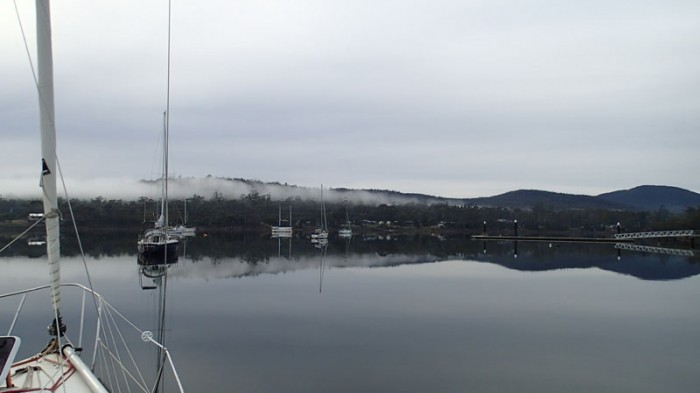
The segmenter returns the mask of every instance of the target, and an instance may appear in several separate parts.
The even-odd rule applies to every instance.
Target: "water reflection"
[[[319,251],[321,255],[321,262],[319,267],[318,292],[319,293],[323,292],[323,273],[326,269],[326,265],[325,261],[326,257],[326,253],[328,250],[328,239],[319,239],[314,242],[315,246]]]
[[[161,261],[148,260],[147,258],[143,258],[143,255],[139,255],[137,259],[139,282],[142,289],[149,290],[160,288],[169,268],[174,265],[178,258],[174,258],[170,263],[161,263]]]
[[[684,249],[664,247],[648,246],[635,244],[625,243],[616,243],[615,248],[619,250],[626,250],[639,252],[644,253],[651,253],[663,255],[682,256],[691,258],[696,256],[695,250],[689,249]]]
[[[149,259],[140,254],[137,260],[139,284],[142,290],[147,291],[153,291],[155,294],[154,310],[152,315],[155,320],[154,336],[155,340],[164,346],[154,346],[152,355],[155,360],[154,364],[155,382],[151,390],[153,392],[163,392],[165,388],[165,384],[163,384],[163,373],[165,369],[167,357],[163,347],[167,347],[166,336],[166,306],[168,279],[168,273],[169,269],[177,264],[177,258],[170,258],[164,264],[162,260]]]
[[[278,251],[277,256],[280,257],[282,256],[282,247],[283,239],[287,246],[287,258],[290,259],[292,255],[292,233],[276,233],[271,236],[272,240],[277,239]]]
[[[471,260],[499,265],[518,271],[537,271],[596,268],[648,280],[670,280],[694,276],[700,273],[700,258],[695,250],[678,248],[673,246],[650,246],[615,244],[493,241],[485,242],[468,240],[462,237],[444,238],[425,236],[333,238],[312,243],[301,237],[281,237],[212,234],[205,238],[190,239],[182,248],[181,263],[175,274],[181,277],[222,278],[253,276],[263,274],[276,274],[299,270],[336,267],[379,267],[429,263],[446,260]],[[132,236],[107,236],[103,238],[96,234],[89,234],[98,238],[83,243],[98,246],[85,251],[96,260],[107,256],[135,255]],[[36,257],[35,249],[19,243],[4,254]],[[65,256],[78,250],[70,247],[71,241],[67,238],[67,246],[61,250]],[[153,261],[140,261],[149,266]]]
[[[596,268],[646,280],[671,280],[687,278],[700,274],[700,259],[694,250],[615,243],[572,243],[503,241],[482,243],[482,255],[476,258],[500,265],[514,270],[527,271],[542,271],[568,269],[587,269]]]
[[[700,318],[694,303],[700,292],[696,279],[678,280],[700,274],[697,255],[668,255],[616,248],[614,244],[578,244],[517,242],[477,242],[461,238],[411,237],[356,237],[313,244],[307,239],[213,235],[188,241],[186,252],[175,265],[136,260],[131,237],[110,240],[111,245],[87,251],[96,256],[89,260],[101,292],[122,294],[108,297],[135,309],[128,314],[152,321],[153,331],[173,352],[188,391],[283,391],[294,392],[325,391],[449,392],[634,391],[691,391],[697,384],[697,328]],[[3,271],[13,277],[36,279],[44,264],[26,257],[0,258]],[[162,352],[145,354],[153,359],[153,373],[158,376],[163,362]],[[66,278],[83,267],[76,258],[67,258]],[[0,320],[11,319],[13,313],[0,314]]]
[[[582,244],[515,242],[508,241],[483,243],[460,239],[440,240],[428,237],[410,237],[406,238],[336,239],[311,244],[307,240],[294,238],[280,239],[248,239],[239,243],[235,241],[219,243],[221,249],[230,250],[227,256],[214,251],[212,256],[204,249],[192,247],[191,256],[182,259],[180,266],[174,274],[179,277],[228,278],[284,273],[294,271],[321,268],[321,280],[323,272],[329,268],[384,267],[430,263],[448,260],[469,260],[500,265],[517,271],[542,271],[568,269],[585,269],[596,268],[648,280],[662,280],[679,279],[700,274],[699,259],[695,253],[655,254],[644,252],[643,248],[621,248],[612,244]],[[286,242],[287,254],[281,253],[281,242]]]

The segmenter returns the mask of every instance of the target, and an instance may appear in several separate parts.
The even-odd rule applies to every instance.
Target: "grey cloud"
[[[593,193],[640,184],[670,184],[698,191],[700,184],[677,169],[693,166],[700,142],[697,138],[700,68],[697,46],[700,27],[694,17],[700,10],[696,2],[679,0],[566,3],[542,0],[533,2],[433,1],[334,2],[314,1],[292,7],[286,2],[247,2],[179,3],[174,6],[171,132],[171,160],[174,173],[189,177],[215,176],[253,178],[307,185],[323,183],[338,187],[381,188],[457,197],[487,196],[521,187]],[[85,184],[97,178],[149,178],[165,103],[165,11],[157,4],[129,1],[106,4],[87,2],[54,4],[59,153],[65,170]],[[34,92],[11,8],[0,14],[0,49],[8,58],[0,95],[1,184],[15,184],[18,177],[33,173],[36,161],[5,150],[16,144],[13,139],[38,135]],[[19,4],[25,20],[32,20],[32,3]],[[527,169],[519,176],[511,175],[512,168]],[[561,175],[564,166],[571,177]]]

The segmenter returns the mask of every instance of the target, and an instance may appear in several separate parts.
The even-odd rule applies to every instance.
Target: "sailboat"
[[[164,119],[163,136],[163,175],[161,181],[161,210],[159,218],[156,222],[154,228],[147,229],[141,233],[138,239],[137,245],[140,256],[146,259],[150,259],[156,261],[165,261],[169,263],[177,262],[177,253],[179,246],[179,240],[177,236],[171,233],[172,229],[169,227],[168,212],[168,115],[166,110],[163,115]]]
[[[289,226],[282,226],[281,209],[281,205],[279,205],[278,218],[278,225],[271,228],[272,236],[275,237],[289,237],[293,234],[292,221],[292,208],[290,204],[289,211]]]
[[[347,238],[352,237],[352,231],[351,224],[349,218],[348,209],[346,205],[346,220],[345,222],[338,231],[338,236],[342,238]]]
[[[111,347],[115,333],[124,338],[118,326],[118,321],[128,320],[90,287],[75,283],[62,283],[60,272],[60,246],[59,225],[60,215],[57,194],[57,175],[56,140],[54,108],[53,71],[50,6],[50,0],[36,0],[37,29],[37,53],[38,77],[36,81],[40,106],[41,150],[41,184],[43,200],[43,219],[47,233],[46,246],[50,284],[0,295],[2,302],[12,299],[19,300],[17,310],[6,337],[0,337],[0,392],[6,393],[33,392],[78,392],[107,393],[111,391],[119,391],[126,386],[146,386],[145,381],[136,381],[134,375],[141,375],[137,365],[136,371],[122,360],[119,350]],[[38,347],[36,354],[20,361],[15,361],[22,338],[13,335],[18,319],[25,304],[25,297],[49,291],[52,311],[46,318],[51,320],[48,329],[50,339],[48,345]],[[87,348],[83,344],[83,331],[86,317],[91,316],[85,306],[87,297],[95,305],[96,327],[91,365],[81,358]],[[64,322],[61,304],[62,289],[76,289],[83,294],[82,309],[68,311]],[[172,367],[172,360],[167,350],[155,340],[150,332],[140,331],[142,341],[164,348],[164,356]],[[80,317],[77,342],[67,336],[67,321],[77,319],[76,315]],[[102,369],[116,372],[101,379],[95,372],[102,360],[112,363]],[[180,392],[184,390],[175,371],[171,366]],[[25,338],[32,329],[27,329]],[[129,321],[130,327],[137,327]],[[127,347],[126,340],[122,343]]]
[[[196,235],[196,227],[188,227],[187,224],[188,220],[187,207],[187,199],[184,200],[184,216],[183,223],[167,229],[167,233],[172,237],[178,239],[182,239],[188,237],[192,237]]]
[[[327,240],[328,236],[327,224],[325,204],[323,194],[323,185],[321,185],[321,222],[320,224],[311,235],[312,241]]]

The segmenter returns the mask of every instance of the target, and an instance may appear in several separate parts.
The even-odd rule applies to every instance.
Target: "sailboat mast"
[[[45,222],[47,237],[47,252],[50,275],[51,293],[52,304],[56,317],[60,317],[60,265],[59,220],[56,185],[56,145],[53,76],[50,6],[49,0],[36,0],[37,34],[37,52],[38,74],[37,86],[39,99],[42,154],[42,168],[41,185],[43,192],[43,202]]]
[[[325,201],[323,197],[323,185],[321,185],[321,194],[322,214],[322,222],[323,228],[324,230],[328,230],[327,223],[326,214]]]
[[[171,1],[168,1],[168,23],[167,46],[167,76],[166,99],[165,126],[164,166],[164,221],[164,225],[166,228],[166,240],[167,238],[167,226],[169,225],[168,210],[168,164],[169,128],[170,102],[171,56],[171,20],[172,8]]]
[[[167,112],[163,112],[163,150],[164,148],[163,157],[161,179],[161,195],[160,212],[159,221],[162,220],[162,221],[159,225],[165,228],[167,221],[166,217],[167,213],[166,209],[167,193],[167,144]]]
[[[168,116],[166,110],[165,119],[164,142],[164,160],[163,167],[164,165],[163,180],[163,191],[162,212],[164,219],[164,227],[167,227],[169,223],[168,214],[168,138],[169,140],[168,131]]]

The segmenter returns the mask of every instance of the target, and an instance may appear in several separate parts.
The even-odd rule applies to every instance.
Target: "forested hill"
[[[475,198],[448,198],[432,195],[373,189],[324,188],[323,196],[326,203],[335,203],[358,206],[403,205],[433,205],[466,206],[530,210],[536,208],[545,208],[551,210],[582,210],[591,209],[641,211],[655,211],[661,209],[676,213],[700,206],[700,194],[688,190],[670,186],[655,186],[645,185],[626,190],[614,191],[595,196],[570,194],[539,190],[517,190],[494,196]],[[295,204],[299,201],[321,201],[321,187],[308,187],[255,180],[232,178],[207,177],[203,178],[170,178],[170,200],[199,199],[206,201],[229,200],[239,200],[250,195],[266,196],[273,202]],[[112,192],[100,194],[74,195],[75,199],[91,200],[97,198],[108,201],[139,201],[158,198],[160,188],[157,181],[144,181],[124,186]],[[5,200],[16,199],[0,193],[0,201]]]
[[[480,206],[527,209],[531,209],[538,206],[556,210],[581,209],[602,209],[625,210],[631,208],[631,206],[613,201],[604,200],[594,196],[568,194],[536,190],[518,190],[490,197],[481,198],[467,199],[467,203]]]
[[[407,201],[415,203],[432,204],[439,203],[468,205],[514,209],[531,209],[537,207],[543,207],[555,210],[588,209],[631,210],[654,211],[663,209],[676,213],[682,212],[689,208],[695,208],[700,206],[700,194],[677,187],[665,186],[653,186],[645,185],[626,190],[620,190],[595,196],[559,193],[555,192],[538,190],[517,190],[494,196],[477,198],[453,199],[417,194],[404,194],[390,191],[374,190],[364,190],[386,200]]]
[[[626,190],[616,191],[599,195],[597,199],[620,204],[641,210],[656,210],[662,207],[673,212],[679,212],[683,211],[689,207],[695,207],[700,206],[700,194],[680,188],[667,186],[659,186],[645,185]]]
[[[520,190],[488,198],[462,199],[449,199],[423,195],[376,190],[348,190],[340,189],[324,190],[324,199],[330,228],[335,228],[344,223],[348,216],[352,223],[365,229],[376,225],[401,230],[432,228],[478,233],[483,230],[483,222],[487,222],[490,233],[506,233],[511,230],[513,221],[517,220],[522,231],[546,231],[564,233],[572,228],[589,231],[592,236],[607,230],[615,223],[623,222],[626,231],[637,231],[686,228],[691,229],[700,228],[700,203],[692,204],[697,199],[688,198],[682,206],[677,199],[664,198],[661,187],[642,188],[618,192],[615,196],[621,199],[628,192],[637,205],[606,200],[600,197],[531,190]],[[298,187],[307,197],[289,192],[273,197],[272,193],[262,193],[255,188],[247,194],[230,197],[219,192],[206,197],[198,194],[202,189],[192,188],[185,207],[184,199],[172,198],[170,204],[170,223],[186,222],[191,226],[237,230],[252,230],[268,234],[270,225],[276,225],[279,219],[278,212],[281,206],[283,221],[290,217],[289,208],[293,210],[293,225],[298,228],[313,228],[321,218],[320,189]],[[157,218],[157,202],[151,198],[126,200],[106,198],[74,199],[71,204],[77,221],[89,228],[132,228]],[[29,214],[43,211],[41,200],[7,199],[0,197],[0,228],[15,229],[26,227]],[[64,214],[65,225],[68,221],[68,206],[62,199],[59,207]],[[664,206],[687,207],[679,214],[673,214]],[[677,188],[668,187],[669,195],[676,195]],[[698,197],[698,194],[683,190],[685,195]],[[287,187],[292,190],[292,186],[276,185],[278,191]],[[644,193],[644,189],[653,190],[649,195]]]
[[[482,206],[529,209],[539,206],[556,210],[579,209],[598,209],[654,211],[663,209],[676,213],[682,212],[689,208],[694,208],[700,206],[700,194],[677,187],[645,185],[626,190],[620,190],[593,196],[569,194],[535,190],[518,190],[491,197],[467,199],[467,203]]]
[[[666,186],[650,186],[646,185],[626,190],[620,190],[595,196],[570,194],[538,190],[517,190],[494,196],[477,198],[451,198],[415,193],[406,193],[388,190],[335,188],[323,190],[325,202],[345,203],[355,205],[400,205],[411,204],[428,205],[445,204],[453,206],[477,206],[516,209],[529,209],[540,207],[557,210],[580,209],[637,210],[655,211],[661,208],[674,212],[681,212],[690,207],[700,207],[700,194],[676,187]],[[285,201],[297,199],[320,201],[320,187],[307,187],[254,180],[223,178],[191,179],[182,178],[170,181],[180,199],[191,197],[193,191],[207,199],[213,196],[226,199],[234,199],[253,193],[268,195],[275,201]]]

